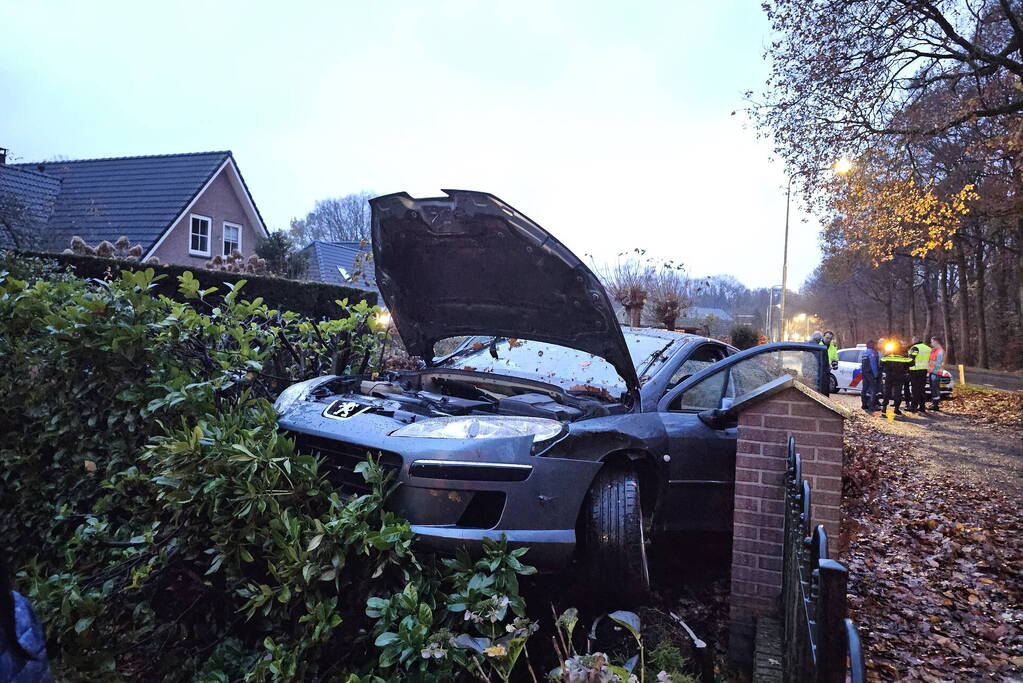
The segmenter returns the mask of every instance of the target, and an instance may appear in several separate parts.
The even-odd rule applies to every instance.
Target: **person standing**
[[[912,361],[909,373],[911,389],[911,399],[907,410],[915,412],[926,413],[926,393],[929,373],[930,359],[932,349],[918,337],[913,337],[908,354]]]
[[[861,357],[861,405],[863,410],[869,414],[873,413],[876,408],[876,395],[880,386],[880,361],[874,340],[869,340],[866,344],[866,348]]]
[[[833,369],[837,368],[838,352],[837,346],[834,341],[834,334],[832,330],[827,330],[818,342],[819,343],[827,347],[828,359]]]
[[[939,411],[939,405],[941,397],[940,388],[941,373],[943,369],[945,351],[941,344],[941,340],[937,337],[931,337],[931,351],[929,356],[928,369],[928,375],[930,383],[931,397],[932,402],[931,409],[935,411]]]
[[[904,386],[908,380],[908,370],[912,361],[909,357],[901,355],[898,343],[894,341],[885,342],[885,355],[881,359],[881,365],[884,376],[884,397],[882,403],[882,411],[886,412],[890,400],[894,405],[894,414],[903,415],[900,409],[904,394]]]

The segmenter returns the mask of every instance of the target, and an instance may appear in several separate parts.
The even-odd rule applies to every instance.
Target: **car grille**
[[[355,471],[355,467],[361,462],[365,461],[368,454],[372,454],[380,466],[396,478],[403,462],[402,456],[394,452],[374,450],[363,446],[292,431],[284,431],[285,435],[295,440],[298,452],[320,458],[329,480],[333,485],[344,491],[358,493],[369,493],[372,487],[366,482],[361,473]]]

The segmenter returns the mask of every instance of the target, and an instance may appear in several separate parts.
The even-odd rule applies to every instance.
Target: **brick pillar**
[[[730,653],[734,663],[744,666],[750,665],[757,616],[778,615],[782,583],[784,512],[784,475],[787,463],[787,443],[790,436],[795,438],[797,452],[801,454],[803,477],[811,482],[813,524],[823,523],[830,537],[832,553],[837,546],[840,516],[843,427],[843,414],[828,401],[802,387],[791,386],[742,408],[739,417],[734,501],[730,609]]]

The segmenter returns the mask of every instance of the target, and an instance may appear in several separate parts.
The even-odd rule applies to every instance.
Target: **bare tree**
[[[609,295],[625,309],[628,324],[633,327],[641,327],[642,313],[650,290],[654,268],[649,259],[644,259],[645,250],[635,248],[633,256],[622,253],[614,265],[603,270],[600,274]]]
[[[649,301],[653,317],[667,329],[674,329],[678,317],[688,308],[692,305],[692,289],[690,280],[681,265],[666,264],[651,275]]]
[[[306,245],[316,240],[330,242],[357,242],[370,239],[371,223],[371,215],[368,201],[373,195],[367,192],[358,192],[339,197],[329,198],[317,201],[313,210],[303,218],[292,219],[289,233],[298,245]]]

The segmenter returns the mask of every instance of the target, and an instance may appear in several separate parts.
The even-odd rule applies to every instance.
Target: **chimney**
[[[6,163],[7,154],[9,150],[5,148],[0,147],[0,166]]]

